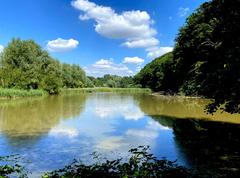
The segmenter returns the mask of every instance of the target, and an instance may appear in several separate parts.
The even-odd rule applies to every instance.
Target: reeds
[[[0,99],[1,97],[4,98],[9,98],[24,97],[28,97],[43,96],[48,94],[45,91],[41,90],[30,90],[14,89],[10,89],[0,88]]]

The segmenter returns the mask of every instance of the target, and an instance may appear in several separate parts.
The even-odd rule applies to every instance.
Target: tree
[[[19,39],[13,39],[5,49],[1,57],[1,74],[2,86],[11,88],[12,87],[24,89],[34,89],[38,88],[37,83],[38,83],[40,79],[40,75],[35,71],[38,71],[39,57],[40,59],[43,54],[43,50],[42,52],[41,47],[31,40],[22,41]]]
[[[63,87],[68,88],[82,88],[86,82],[87,79],[84,71],[78,65],[62,64],[62,75]]]
[[[176,70],[177,84],[180,90],[189,95],[202,95],[214,99],[214,102],[209,105],[207,109],[209,112],[213,112],[220,108],[231,113],[240,113],[240,51],[240,37],[239,33],[240,29],[240,0],[215,0],[205,3],[194,13],[187,19],[186,25],[182,27],[176,39],[176,45],[174,51],[174,61]]]
[[[0,86],[6,88],[32,89],[41,89],[45,90],[51,94],[57,94],[63,86],[69,88],[76,88],[83,87],[86,82],[86,76],[84,71],[77,65],[62,64],[57,60],[54,59],[45,51],[37,44],[32,40],[27,40],[13,39],[4,50],[4,52],[0,56]]]
[[[174,79],[175,79],[173,75],[174,74],[173,63],[173,57],[172,53],[168,53],[164,55],[158,58],[157,58],[150,63],[145,66],[135,77],[136,82],[145,88],[150,88],[155,91],[165,90],[175,90],[175,84]]]
[[[90,76],[88,76],[88,79],[93,83],[89,86],[102,87],[120,88],[128,88],[135,87],[133,88],[139,87],[134,80],[135,79],[131,76],[125,76],[123,77],[115,75],[114,75],[107,74],[102,77],[97,77],[97,78]]]
[[[57,94],[59,93],[61,88],[62,88],[61,69],[61,65],[60,62],[49,57],[42,66],[41,76],[41,80],[39,86],[39,88],[46,90],[49,94]]]

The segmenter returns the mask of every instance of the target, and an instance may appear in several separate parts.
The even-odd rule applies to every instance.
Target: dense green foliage
[[[78,65],[62,64],[57,60],[54,59],[45,51],[37,44],[31,40],[27,40],[13,39],[4,50],[2,54],[0,54],[0,87],[2,88],[27,90],[40,89],[47,91],[50,94],[55,94],[59,93],[61,88],[67,88],[100,87],[123,88],[133,88],[140,87],[135,84],[133,77],[122,77],[114,75],[105,75],[102,77],[93,78],[95,77],[86,77],[85,72]],[[6,96],[11,95],[23,96],[32,95],[25,92],[21,94],[15,90],[8,91],[4,89],[4,92],[1,92],[3,97],[5,94]]]
[[[84,87],[86,80],[85,72],[77,65],[63,64],[62,67],[62,77],[63,87],[66,88],[80,88]]]
[[[214,99],[214,102],[207,106],[207,110],[210,112],[214,112],[219,108],[231,113],[240,113],[240,43],[240,38],[239,34],[240,28],[240,0],[213,0],[200,6],[187,20],[185,25],[181,28],[177,37],[172,59],[169,53],[167,55],[155,60],[144,68],[137,76],[138,81],[144,86],[148,86],[155,90],[170,90],[183,93],[187,95],[199,95]]]
[[[31,40],[27,40],[13,39],[4,50],[0,57],[0,87],[5,88],[12,88],[29,90],[32,89],[42,89],[46,91],[51,94],[59,93],[61,87],[73,88],[78,87],[83,87],[85,83],[86,77],[84,71],[80,67],[76,65],[62,64],[58,61],[54,59],[45,51],[37,44]]]
[[[133,77],[129,76],[131,77],[126,76],[124,77],[113,75],[111,75],[107,74],[102,77],[96,77],[98,78],[93,77],[89,77],[87,78],[91,81],[88,81],[92,84],[89,84],[89,87],[93,86],[96,87],[102,87],[119,88],[136,88],[140,86],[136,84]]]
[[[194,94],[201,95],[215,99],[215,102],[208,106],[209,111],[215,111],[221,104],[225,104],[224,110],[228,112],[235,113],[240,112],[240,51],[240,38],[239,34],[240,28],[240,0],[213,0],[213,1],[205,3],[194,13],[188,18],[187,23],[180,31],[176,41],[177,42],[174,51],[174,60],[176,64],[176,74],[178,77],[178,84],[181,86],[180,89],[187,94],[193,95]]]
[[[172,53],[168,53],[164,55],[158,58],[157,58],[150,63],[145,66],[135,77],[136,82],[139,83],[142,87],[146,88],[150,88],[155,91],[166,90],[164,91],[171,89],[171,91],[174,87],[174,84],[173,79],[174,81],[173,70],[173,57]]]

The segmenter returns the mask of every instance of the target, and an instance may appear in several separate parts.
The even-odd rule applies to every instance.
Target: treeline
[[[144,67],[136,76],[137,83],[141,84],[144,87],[149,87],[153,90],[158,91],[166,91],[188,95],[196,95],[204,96],[215,100],[207,106],[207,111],[214,112],[220,108],[227,112],[234,113],[240,113],[240,37],[239,33],[240,29],[240,0],[212,0],[201,5],[193,14],[188,17],[185,25],[180,29],[173,52],[156,59],[152,62]]]
[[[0,55],[0,88],[19,89],[27,90],[38,89],[44,90],[51,94],[55,94],[59,93],[61,88],[68,88],[99,87],[122,88],[133,88],[140,87],[135,82],[133,77],[122,77],[114,75],[105,75],[102,77],[87,77],[85,73],[79,65],[72,65],[63,63],[53,58],[49,55],[47,51],[43,50],[39,45],[32,40],[13,39],[4,50]]]
[[[37,44],[31,40],[27,40],[13,39],[4,50],[2,54],[0,54],[0,88],[11,88],[28,90],[33,89],[41,89],[46,91],[50,94],[55,94],[59,93],[60,89],[64,87],[67,88],[74,88],[85,87],[87,78],[84,71],[78,65],[62,64],[57,60],[53,58],[44,50]]]
[[[137,88],[142,87],[138,84],[136,84],[134,77],[130,76],[128,76],[120,77],[122,76],[112,75],[107,74],[102,77],[93,77],[89,76],[88,79],[88,86],[91,87],[102,87],[119,88]]]

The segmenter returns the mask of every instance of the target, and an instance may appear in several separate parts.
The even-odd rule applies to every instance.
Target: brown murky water
[[[237,145],[239,140],[240,120],[240,115],[232,115],[224,113],[216,113],[214,116],[204,113],[204,107],[208,102],[207,100],[192,98],[169,97],[138,94],[96,93],[87,94],[63,95],[53,97],[9,100],[0,100],[0,156],[18,154],[22,157],[21,164],[25,165],[28,170],[33,173],[29,176],[36,177],[46,171],[60,168],[69,163],[75,158],[81,159],[85,162],[89,162],[89,154],[96,151],[102,154],[110,159],[126,155],[129,149],[141,145],[149,145],[153,153],[159,158],[164,157],[171,160],[178,160],[179,164],[191,167],[197,166],[202,167],[208,163],[209,158],[213,158],[211,164],[217,167],[220,165],[234,166],[230,163],[239,163],[239,151],[230,145],[232,144]],[[229,162],[226,156],[235,159]],[[220,129],[223,132],[215,132]],[[227,133],[231,133],[231,138]],[[225,163],[221,158],[225,158]],[[190,150],[195,150],[194,153]],[[220,144],[228,143],[224,145]]]

